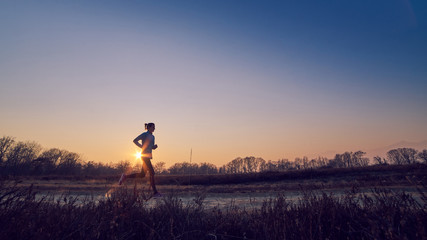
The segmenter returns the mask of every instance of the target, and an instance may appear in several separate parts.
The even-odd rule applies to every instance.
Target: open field
[[[290,201],[297,201],[302,195],[302,191],[309,190],[316,194],[325,193],[339,197],[356,188],[360,194],[371,194],[373,189],[380,188],[396,192],[403,191],[413,196],[415,200],[422,202],[418,187],[426,184],[426,165],[411,165],[409,166],[377,166],[355,169],[327,169],[281,172],[270,172],[249,174],[209,175],[167,175],[155,176],[159,191],[166,195],[172,195],[177,197],[185,203],[191,202],[195,195],[204,195],[206,208],[219,207],[226,207],[232,202],[245,207],[261,207],[262,203],[272,197],[283,195]],[[9,185],[15,185],[19,188],[27,188],[31,187],[36,194],[36,200],[49,196],[59,199],[64,195],[81,199],[89,198],[95,201],[103,201],[113,193],[119,191],[136,189],[147,196],[151,194],[148,179],[129,179],[121,188],[117,184],[118,176],[110,176],[93,178],[77,176],[68,177],[60,176],[45,176],[39,177],[11,179],[3,181]]]
[[[324,169],[318,170],[236,175],[178,176],[157,176],[158,187],[166,196],[160,199],[148,200],[150,192],[148,188],[148,183],[134,180],[127,182],[124,187],[117,187],[118,176],[98,178],[46,176],[37,178],[22,178],[16,179],[3,177],[0,183],[0,239],[217,239],[427,239],[427,208],[426,165],[413,165],[411,166],[377,166],[361,169]],[[100,196],[100,198],[78,197],[87,194]],[[223,205],[213,202],[216,198],[225,201]],[[242,201],[246,197],[249,201]]]
[[[346,189],[354,187],[365,188],[383,187],[394,188],[404,188],[427,182],[427,165],[423,164],[415,164],[413,165],[406,165],[374,166],[362,168],[334,169],[323,169],[280,172],[270,172],[247,174],[186,175],[156,175],[156,183],[162,192],[188,193],[196,192],[215,193],[252,193],[297,191],[301,189],[315,189],[319,190],[336,189]],[[92,178],[87,176],[44,176],[40,177],[27,177],[13,178],[9,177],[3,180],[10,183],[16,183],[18,187],[28,187],[33,185],[34,190],[46,192],[48,191],[79,192],[106,192],[117,185],[118,176],[109,176]],[[132,186],[136,184],[140,186],[148,186],[147,179],[137,180],[127,180],[126,184]]]
[[[120,188],[108,197],[95,202],[89,198],[79,202],[76,197],[64,194],[60,200],[47,196],[37,199],[35,187],[25,187],[25,181],[20,182],[20,187],[8,185],[2,180],[0,191],[0,239],[215,239],[395,239],[427,239],[427,190],[418,178],[420,195],[419,201],[415,200],[412,195],[400,190],[390,190],[391,184],[386,188],[376,188],[369,194],[364,193],[355,187],[339,196],[318,190],[303,187],[310,186],[310,182],[299,186],[300,196],[297,201],[290,201],[285,193],[278,194],[263,201],[259,208],[247,208],[234,201],[223,208],[215,207],[207,209],[205,195],[198,193],[194,194],[191,201],[183,202],[179,196],[172,192],[165,197],[157,200],[147,200],[147,189],[127,187]],[[236,191],[242,191],[246,186],[255,187],[255,182],[223,185],[224,190],[234,186]],[[182,193],[209,186],[176,186]],[[81,186],[76,183],[68,189],[88,186],[102,180],[88,180]],[[56,186],[68,183],[57,181]],[[260,183],[258,185],[267,185],[267,182]],[[419,177],[411,175],[413,180]],[[410,176],[405,176],[407,183]],[[174,185],[159,185],[165,187]]]

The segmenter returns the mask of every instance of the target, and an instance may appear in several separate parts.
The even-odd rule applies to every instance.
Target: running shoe
[[[125,172],[124,174],[123,172],[119,180],[118,184],[121,185],[122,185],[126,178]]]
[[[158,192],[152,195],[154,196],[151,197],[156,198],[161,198],[164,196]]]

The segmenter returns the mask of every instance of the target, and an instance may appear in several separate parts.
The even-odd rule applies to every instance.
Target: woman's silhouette
[[[152,150],[156,149],[157,147],[153,133],[155,129],[155,123],[146,123],[145,128],[147,131],[143,133],[136,137],[133,141],[137,146],[141,148],[141,158],[143,162],[141,172],[128,175],[122,174],[119,181],[119,185],[123,184],[124,181],[128,178],[144,178],[147,172],[149,172],[150,178],[150,184],[152,188],[154,197],[158,197],[162,195],[157,191],[155,184],[154,177],[154,170],[151,162],[152,156]]]

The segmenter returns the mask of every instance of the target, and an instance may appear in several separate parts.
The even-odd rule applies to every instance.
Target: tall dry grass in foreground
[[[80,200],[63,195],[59,201],[52,197],[36,200],[32,188],[18,188],[2,184],[0,191],[0,239],[426,239],[427,213],[426,214],[427,199],[424,194],[425,188],[421,190],[422,199],[416,202],[412,196],[402,192],[394,192],[382,189],[374,189],[370,195],[359,194],[356,189],[341,197],[310,191],[303,191],[300,200],[296,202],[288,201],[283,194],[264,202],[261,208],[253,209],[244,209],[231,203],[227,208],[205,208],[202,195],[197,195],[191,203],[185,204],[175,196],[169,196],[157,201],[155,206],[148,206],[145,193],[136,189],[122,189],[106,199],[98,202],[88,199]]]

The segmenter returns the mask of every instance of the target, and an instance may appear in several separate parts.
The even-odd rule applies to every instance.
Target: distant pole
[[[189,185],[191,185],[191,171],[192,165],[191,167],[192,155],[192,149],[191,147],[190,154],[190,165],[189,180]]]

